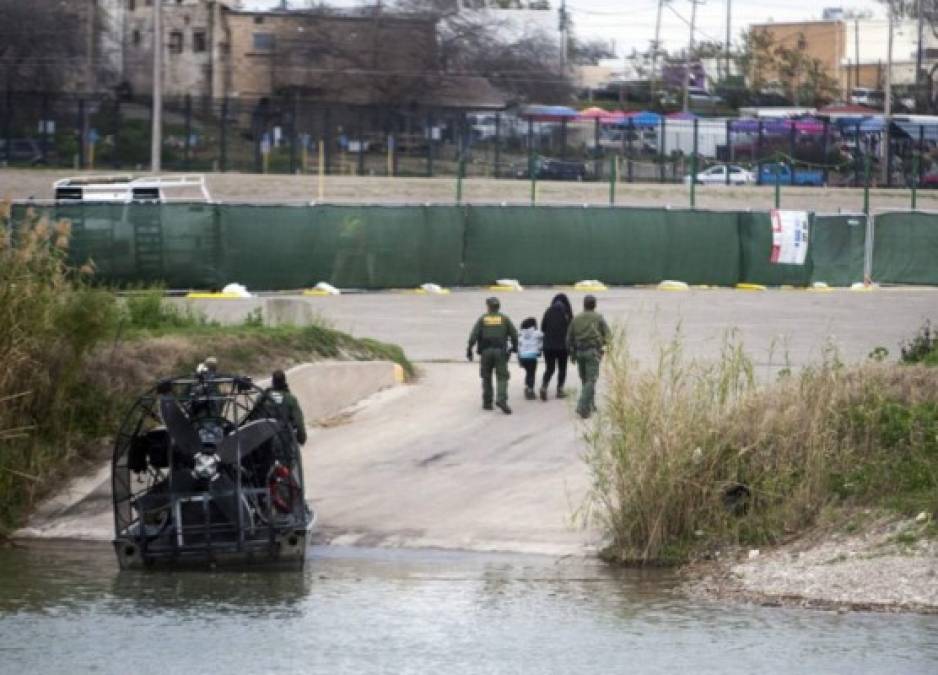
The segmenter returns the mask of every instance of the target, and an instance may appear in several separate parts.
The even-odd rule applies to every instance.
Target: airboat
[[[121,568],[141,568],[161,564],[270,563],[303,566],[308,541],[315,517],[305,501],[301,453],[292,428],[278,405],[247,376],[219,375],[201,368],[197,375],[163,380],[137,399],[127,414],[115,440],[112,464],[112,479],[115,526],[114,548]]]

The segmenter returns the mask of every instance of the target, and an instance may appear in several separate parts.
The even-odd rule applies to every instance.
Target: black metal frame
[[[264,392],[247,378],[221,375],[212,377],[181,377],[163,382],[139,398],[127,414],[116,438],[112,460],[112,488],[115,523],[115,549],[122,567],[131,567],[159,562],[206,561],[289,561],[303,563],[311,515],[306,508],[301,453],[287,420],[279,418],[279,431],[269,442],[270,468],[265,476],[253,475],[250,483],[243,480],[246,470],[239,443],[235,471],[226,466],[221,469],[233,475],[233,491],[179,490],[173,478],[182,463],[182,456],[177,456],[174,443],[167,441],[167,456],[154,462],[150,453],[146,453],[146,466],[140,470],[138,455],[133,468],[131,462],[134,440],[165,428],[159,410],[160,396],[171,394],[189,414],[202,405],[212,412],[194,417],[193,423],[197,430],[212,424],[228,427],[232,434],[248,421],[282,414],[276,407],[263,404]],[[281,513],[274,508],[268,481],[273,467],[278,463],[288,468],[292,479],[288,488],[294,493],[291,512]],[[238,516],[236,524],[225,518],[213,504],[216,499],[234,497]],[[145,499],[157,502],[158,507],[148,510]],[[155,522],[147,522],[154,515],[160,516]]]

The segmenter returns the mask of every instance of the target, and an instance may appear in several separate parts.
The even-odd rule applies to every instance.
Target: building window
[[[253,20],[255,24],[263,24],[264,22],[264,17],[262,16],[255,16]]]
[[[207,49],[207,43],[206,32],[201,30],[193,31],[193,52],[205,52]]]
[[[134,30],[132,34],[132,44],[135,46],[140,46],[142,38],[141,37],[141,32],[138,30]]]
[[[129,11],[135,11],[136,7],[136,3],[135,0],[128,0],[127,5],[128,12]]]
[[[271,33],[253,33],[253,49],[261,51],[271,51],[274,47],[274,35]]]
[[[169,51],[173,54],[180,54],[183,50],[183,33],[180,31],[172,31],[169,35]]]

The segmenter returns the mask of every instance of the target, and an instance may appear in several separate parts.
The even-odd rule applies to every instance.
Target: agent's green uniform
[[[510,375],[507,365],[508,359],[507,345],[510,340],[513,350],[518,351],[518,333],[510,318],[496,311],[486,313],[478,319],[469,337],[468,346],[469,352],[477,344],[480,357],[480,375],[482,379],[483,403],[484,408],[491,408],[493,400],[492,373],[494,369],[497,383],[496,404],[507,404],[507,388]]]
[[[303,413],[295,396],[287,390],[268,389],[267,393],[271,401],[280,407],[286,419],[293,429],[295,433],[297,441],[300,445],[305,444],[307,438]]]
[[[576,362],[582,386],[576,411],[583,417],[588,417],[595,408],[594,399],[596,382],[598,379],[603,349],[608,342],[611,333],[603,316],[594,310],[585,310],[574,318],[568,329],[567,338],[567,347],[572,359]]]

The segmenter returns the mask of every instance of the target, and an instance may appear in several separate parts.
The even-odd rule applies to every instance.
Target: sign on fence
[[[809,232],[809,217],[807,212],[774,209],[770,211],[772,230],[772,245],[770,261],[777,264],[804,265],[807,253]]]

